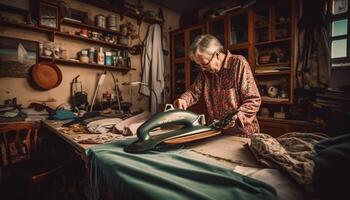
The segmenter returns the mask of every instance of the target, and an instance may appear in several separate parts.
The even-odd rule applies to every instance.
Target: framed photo
[[[33,65],[37,63],[38,57],[38,42],[14,38],[0,36],[0,77],[28,77],[30,69]]]
[[[54,30],[59,30],[60,23],[59,22],[59,8],[57,5],[45,2],[39,2],[39,15],[38,24],[41,28],[42,27]]]

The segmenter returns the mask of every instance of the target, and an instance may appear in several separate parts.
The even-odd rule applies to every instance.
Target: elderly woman
[[[218,39],[211,35],[208,34],[197,37],[190,47],[190,58],[198,65],[201,70],[195,81],[187,91],[174,101],[174,105],[181,109],[186,109],[196,103],[203,94],[205,100],[210,123],[215,119],[221,119],[225,117],[228,111],[236,109],[240,112],[232,118],[230,125],[224,128],[222,132],[247,137],[254,133],[259,132],[259,125],[256,116],[261,103],[261,98],[259,93],[252,73],[249,64],[243,56],[237,55],[232,55],[229,51],[224,49]]]

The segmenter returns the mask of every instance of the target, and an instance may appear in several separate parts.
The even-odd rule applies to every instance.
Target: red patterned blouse
[[[261,98],[259,93],[251,70],[249,64],[243,56],[237,55],[232,55],[228,50],[220,71],[216,73],[211,73],[201,70],[195,81],[187,91],[181,95],[180,99],[184,99],[189,107],[194,104],[200,99],[201,95],[204,95],[204,99],[206,103],[207,110],[209,117],[209,122],[211,122],[215,119],[221,119],[226,116],[227,112],[233,109],[238,109],[239,111],[232,121],[232,125],[228,129],[224,130],[225,133],[247,137],[254,133],[260,132],[259,125],[256,116],[261,103]]]

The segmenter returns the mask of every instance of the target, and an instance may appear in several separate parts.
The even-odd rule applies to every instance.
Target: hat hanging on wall
[[[40,62],[33,66],[30,76],[31,80],[34,85],[33,86],[37,89],[45,90],[49,90],[59,86],[62,80],[62,73],[61,71],[55,63],[51,62]]]

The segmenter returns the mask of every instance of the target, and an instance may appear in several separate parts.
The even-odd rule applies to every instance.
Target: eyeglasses
[[[197,64],[198,67],[205,67],[209,65],[211,63],[215,56],[217,52],[216,50],[212,55],[208,62],[204,64]]]

